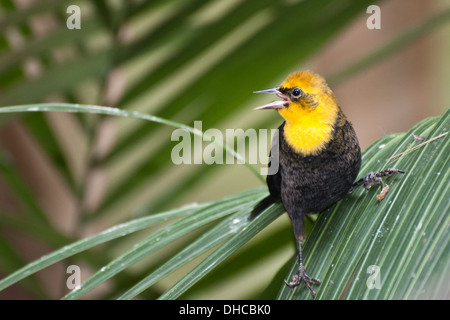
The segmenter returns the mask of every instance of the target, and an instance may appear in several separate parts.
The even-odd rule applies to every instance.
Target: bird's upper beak
[[[289,106],[290,101],[289,97],[285,95],[279,91],[279,87],[275,88],[273,88],[264,90],[254,91],[254,93],[262,93],[275,94],[282,99],[284,100],[280,100],[274,101],[270,103],[254,108],[254,110],[273,109],[281,109]]]

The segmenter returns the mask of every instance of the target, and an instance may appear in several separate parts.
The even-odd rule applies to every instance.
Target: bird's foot
[[[304,264],[300,264],[298,270],[298,272],[292,276],[292,278],[290,282],[284,281],[286,285],[290,287],[292,290],[302,282],[303,282],[310,292],[313,297],[314,298],[316,294],[314,290],[311,288],[310,284],[315,284],[320,285],[321,281],[318,279],[312,278],[306,274],[306,271],[303,265]]]
[[[397,169],[385,169],[378,172],[370,172],[364,177],[357,182],[353,183],[348,192],[348,193],[352,193],[356,188],[362,185],[368,191],[372,185],[376,184],[380,186],[381,192],[377,197],[378,200],[382,200],[386,194],[389,190],[389,186],[383,186],[382,178],[391,176],[400,173],[404,175],[405,171]]]

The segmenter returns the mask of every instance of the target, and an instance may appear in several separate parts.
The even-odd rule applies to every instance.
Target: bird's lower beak
[[[254,93],[262,93],[275,94],[282,99],[284,100],[280,100],[274,101],[270,103],[254,108],[254,110],[275,109],[280,109],[288,107],[290,101],[289,97],[280,92],[278,86],[277,88],[273,88],[264,90],[254,91]]]

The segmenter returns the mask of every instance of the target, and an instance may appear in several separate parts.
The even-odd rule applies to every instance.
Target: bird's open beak
[[[276,88],[273,88],[264,90],[254,91],[254,93],[262,93],[275,94],[282,99],[284,100],[280,100],[274,101],[270,103],[254,108],[254,110],[275,109],[281,109],[289,106],[290,98],[279,91],[279,87]]]

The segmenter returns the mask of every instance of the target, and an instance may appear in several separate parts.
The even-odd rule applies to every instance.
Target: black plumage
[[[284,130],[285,121],[279,128],[278,140],[272,143],[278,143],[278,148],[272,148],[271,155],[274,150],[279,150],[279,169],[276,174],[267,176],[267,183],[271,197],[280,197],[285,208],[294,225],[294,232],[297,240],[304,241],[304,216],[309,213],[319,213],[342,198],[347,194],[358,174],[361,162],[361,152],[356,134],[351,124],[346,118],[344,114],[340,111],[333,129],[334,131],[333,137],[319,154],[305,156],[294,151],[284,138]]]

